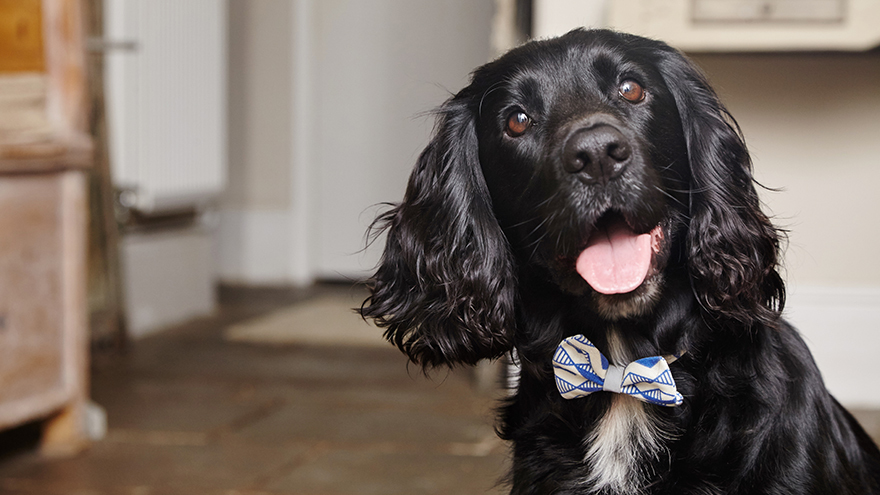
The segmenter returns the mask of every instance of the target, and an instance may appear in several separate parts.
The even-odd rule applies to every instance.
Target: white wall
[[[218,250],[219,275],[222,280],[234,282],[282,283],[289,279],[289,266],[292,249],[290,226],[291,190],[291,164],[292,4],[290,0],[230,0],[229,5],[229,184],[221,205]]]
[[[407,177],[433,126],[433,118],[424,115],[466,84],[471,70],[488,61],[493,2],[467,0],[445,1],[386,0],[382,1],[337,0],[319,2],[316,12],[316,85],[319,89],[315,120],[317,126],[316,173],[317,192],[314,230],[316,234],[315,269],[319,277],[363,276],[376,265],[381,244],[359,256],[366,229],[377,212],[371,205],[402,199]]]
[[[880,390],[867,385],[880,344],[880,263],[878,259],[880,200],[880,88],[880,52],[873,53],[696,55],[692,57],[704,70],[742,128],[753,157],[757,181],[779,192],[762,191],[762,197],[776,224],[789,230],[789,242],[785,255],[785,275],[789,288],[788,317],[804,335],[832,392],[847,405],[880,406]]]
[[[377,212],[375,204],[401,200],[407,177],[434,124],[426,113],[466,84],[470,70],[489,60],[493,0],[418,0],[260,0],[230,0],[230,188],[221,213],[219,272],[223,280],[254,284],[277,283],[306,283],[315,278],[359,278],[370,272],[378,258],[381,243],[363,253],[366,228]]]

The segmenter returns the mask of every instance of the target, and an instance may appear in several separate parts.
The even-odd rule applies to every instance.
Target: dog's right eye
[[[511,137],[518,137],[523,135],[530,127],[532,123],[531,119],[528,115],[521,111],[517,111],[512,113],[508,116],[505,128],[505,133]]]

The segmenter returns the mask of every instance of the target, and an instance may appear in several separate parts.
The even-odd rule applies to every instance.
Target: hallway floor
[[[223,327],[296,300],[329,291],[352,293],[350,288],[321,287],[306,293],[269,293],[259,297],[226,297],[219,314],[133,343],[125,354],[96,364],[92,380],[93,400],[107,410],[109,429],[107,437],[74,459],[44,460],[33,450],[37,429],[26,427],[0,436],[0,493],[14,495],[260,495],[267,494],[328,495],[384,495],[504,493],[497,483],[507,461],[507,448],[493,433],[493,401],[489,394],[476,392],[470,373],[444,373],[427,379],[395,349],[238,344],[223,340]]]
[[[493,434],[493,399],[501,392],[480,392],[472,372],[443,373],[426,378],[393,348],[304,345],[265,345],[233,343],[223,338],[223,328],[292,303],[328,294],[360,299],[357,289],[326,286],[307,291],[225,292],[219,313],[134,343],[123,355],[96,359],[92,385],[94,401],[106,409],[110,424],[106,438],[75,458],[49,460],[41,458],[34,449],[37,429],[31,426],[0,434],[0,495],[336,495],[501,494],[505,489],[498,482],[508,462],[507,447]],[[875,438],[880,438],[880,412],[855,411]]]

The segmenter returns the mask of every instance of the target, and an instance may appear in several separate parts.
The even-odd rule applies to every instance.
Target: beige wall
[[[878,260],[880,191],[880,52],[856,54],[787,54],[711,55],[692,56],[703,67],[742,128],[754,159],[757,179],[769,188],[783,188],[781,192],[764,191],[762,195],[777,224],[790,229],[790,242],[786,256],[788,283],[797,286],[849,287],[880,287],[880,264]]]
[[[231,0],[229,5],[230,13],[229,58],[229,185],[224,201],[225,207],[272,210],[287,209],[290,199],[291,66],[292,62],[291,25],[291,0]]]

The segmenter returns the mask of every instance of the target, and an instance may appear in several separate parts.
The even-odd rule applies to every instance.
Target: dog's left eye
[[[643,101],[645,98],[646,92],[642,86],[634,80],[629,79],[622,82],[619,87],[619,95],[626,100],[632,103],[637,103]]]
[[[532,123],[531,119],[528,115],[521,111],[517,111],[510,114],[507,119],[505,129],[506,134],[511,137],[518,137],[524,134],[530,127]]]

